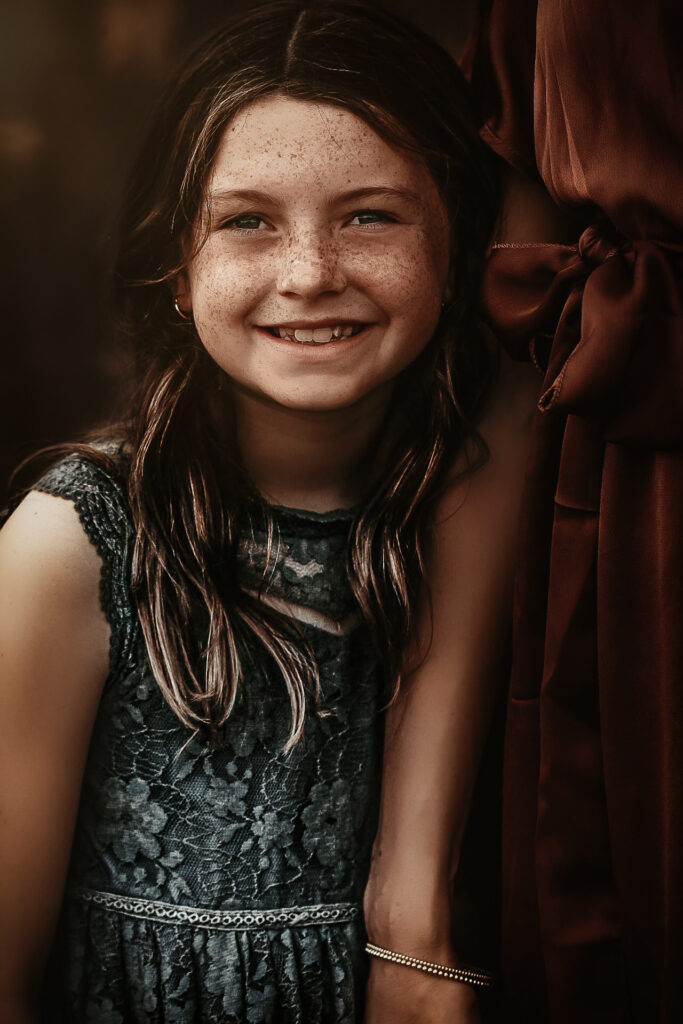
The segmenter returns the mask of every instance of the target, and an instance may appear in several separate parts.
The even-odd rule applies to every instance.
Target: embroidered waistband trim
[[[89,889],[75,889],[70,895],[81,902],[93,904],[126,916],[169,924],[182,925],[229,931],[266,928],[273,929],[300,926],[343,923],[355,920],[360,917],[360,905],[355,903],[320,904],[272,909],[215,910],[177,905]]]

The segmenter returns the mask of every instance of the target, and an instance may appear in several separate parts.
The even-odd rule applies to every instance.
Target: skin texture
[[[207,187],[207,209],[199,233],[208,228],[208,237],[177,286],[179,307],[192,314],[202,344],[225,373],[237,414],[238,439],[249,473],[265,495],[284,504],[301,504],[321,510],[357,501],[358,465],[385,412],[393,380],[421,351],[436,327],[448,271],[449,228],[445,208],[422,160],[388,145],[367,124],[345,109],[275,95],[247,106],[225,130]],[[369,324],[359,337],[314,347],[274,339],[261,329],[265,325],[320,322]]]

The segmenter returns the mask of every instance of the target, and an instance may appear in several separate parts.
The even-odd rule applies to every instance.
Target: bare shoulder
[[[88,578],[99,573],[100,562],[80,523],[73,503],[66,499],[38,491],[30,491],[8,519],[0,534],[0,557],[4,568],[11,570],[16,561],[22,561],[24,574],[32,568],[41,566],[52,574],[62,568],[65,578],[78,586],[88,583]]]
[[[109,626],[99,604],[101,561],[80,524],[74,505],[66,499],[38,492],[30,492],[9,518],[0,533],[0,641],[4,651],[18,652],[23,649],[26,658],[30,647],[37,658],[41,650],[47,659],[50,651],[69,660],[68,649],[73,648],[71,658],[81,657],[94,675],[100,677],[107,672]]]

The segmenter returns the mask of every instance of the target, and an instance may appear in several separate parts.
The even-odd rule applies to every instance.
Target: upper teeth
[[[338,325],[334,327],[326,327],[314,329],[295,329],[284,327],[273,327],[272,331],[283,339],[294,340],[303,343],[325,344],[330,342],[333,338],[350,337],[357,328],[352,325]]]

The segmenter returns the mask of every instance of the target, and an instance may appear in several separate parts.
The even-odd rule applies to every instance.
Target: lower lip
[[[275,336],[262,328],[257,328],[259,335],[274,343],[280,347],[285,348],[293,353],[298,353],[301,358],[311,358],[315,359],[328,358],[334,358],[335,354],[340,355],[351,351],[364,343],[373,324],[367,324],[355,335],[348,337],[343,337],[323,344],[303,343]]]

